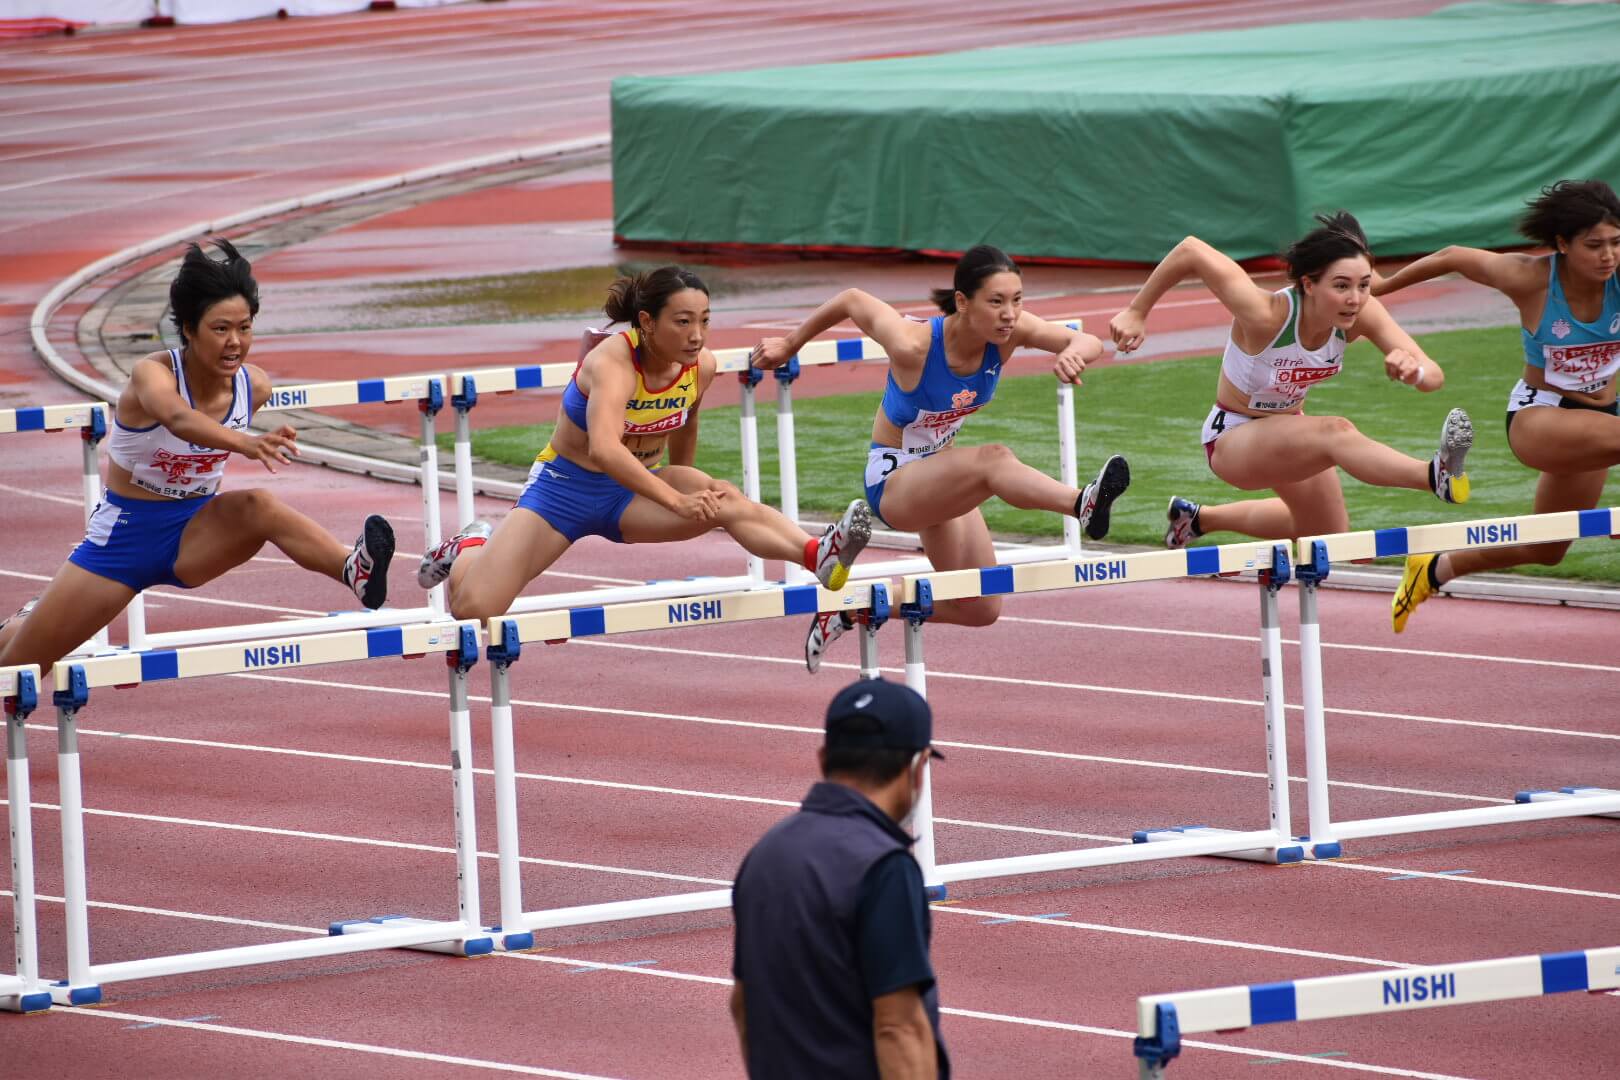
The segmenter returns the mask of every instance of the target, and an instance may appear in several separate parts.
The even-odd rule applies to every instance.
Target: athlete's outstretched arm
[[[1169,289],[1189,276],[1196,276],[1211,289],[1239,324],[1268,324],[1275,316],[1275,297],[1254,283],[1243,269],[1231,258],[1194,236],[1187,236],[1156,267],[1129,306],[1110,321],[1110,332],[1119,352],[1131,352],[1146,340],[1146,319],[1155,304]]]
[[[1026,310],[1021,311],[1014,335],[1014,344],[1040,349],[1055,354],[1053,369],[1055,375],[1060,381],[1077,385],[1081,384],[1080,375],[1090,362],[1095,360],[1102,354],[1102,343],[1098,338],[1077,327],[1073,330],[1066,326],[1050,322]]]
[[[853,321],[864,334],[878,341],[892,360],[897,356],[920,359],[926,353],[928,332],[926,326],[906,319],[888,304],[859,289],[851,288],[843,291],[824,303],[785,338],[765,338],[753,351],[750,362],[756,367],[767,370],[781,366],[818,335],[846,319]]]
[[[1446,379],[1440,365],[1427,355],[1378,300],[1369,298],[1358,314],[1350,335],[1351,339],[1365,338],[1385,354],[1385,374],[1392,380],[1412,386],[1422,392],[1431,392],[1441,389]]]
[[[253,436],[230,429],[187,403],[174,385],[172,371],[168,364],[149,357],[137,362],[121,395],[120,404],[129,404],[180,438],[197,445],[233,452],[260,462],[273,473],[277,463],[291,463],[290,455],[298,454],[291,428],[286,428],[261,436]]]
[[[1545,285],[1545,272],[1538,258],[1520,253],[1501,253],[1461,246],[1449,246],[1415,261],[1388,277],[1375,277],[1371,290],[1374,296],[1387,295],[1408,286],[1449,273],[1457,273],[1472,281],[1495,289],[1514,299],[1534,292]]]

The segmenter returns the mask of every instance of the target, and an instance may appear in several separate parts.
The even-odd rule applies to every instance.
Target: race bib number
[[[1547,381],[1560,389],[1590,394],[1601,389],[1620,366],[1620,340],[1569,346],[1543,346],[1543,352]]]

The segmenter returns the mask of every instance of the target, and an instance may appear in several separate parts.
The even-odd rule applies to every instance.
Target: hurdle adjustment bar
[[[29,666],[0,670],[0,696],[3,700],[7,747],[6,775],[7,779],[11,882],[14,899],[14,975],[0,974],[0,1009],[18,1012],[33,1012],[48,1008],[52,1002],[51,993],[39,981],[36,895],[34,874],[30,779],[27,758],[25,720],[38,706],[39,667]]]
[[[1556,791],[1546,790],[1529,790],[1516,793],[1515,804],[1561,802],[1613,798],[1620,798],[1620,790],[1595,787],[1565,787]],[[1620,812],[1595,811],[1586,816],[1620,818]]]

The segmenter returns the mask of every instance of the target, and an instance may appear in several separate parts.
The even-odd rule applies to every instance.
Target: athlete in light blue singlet
[[[875,513],[892,528],[917,532],[929,561],[939,570],[985,567],[995,562],[991,537],[979,507],[993,495],[1020,509],[1037,509],[1075,516],[1088,537],[1100,540],[1108,531],[1111,504],[1129,485],[1129,469],[1123,457],[1112,456],[1082,492],[1022,463],[1003,445],[957,446],[955,437],[968,417],[991,402],[1005,362],[1019,346],[1055,353],[1054,372],[1060,380],[1077,384],[1087,363],[1100,355],[1101,344],[1095,336],[1048,322],[1024,310],[1021,273],[1011,259],[994,247],[980,246],[968,251],[957,264],[953,288],[935,290],[933,298],[944,314],[925,322],[905,318],[889,305],[857,289],[846,290],[824,304],[786,338],[767,338],[753,351],[755,366],[771,369],[787,362],[806,342],[847,318],[884,346],[890,365],[883,401],[874,422],[865,476],[867,499]],[[1000,598],[936,602],[934,620],[973,626],[989,626],[1000,614]],[[854,625],[846,614],[816,618],[806,641],[806,666],[815,671],[828,644]]]
[[[1374,294],[1384,294],[1450,272],[1504,293],[1518,308],[1526,363],[1508,398],[1506,417],[1508,443],[1519,461],[1540,473],[1533,506],[1535,514],[1596,508],[1611,466],[1620,463],[1620,418],[1617,414],[1615,377],[1620,368],[1620,198],[1606,182],[1564,180],[1543,189],[1519,222],[1520,233],[1551,252],[1540,256],[1452,246],[1421,259],[1374,285]],[[1499,547],[1410,557],[1391,609],[1397,633],[1418,604],[1455,576],[1528,564],[1558,565],[1570,545],[1566,542]]]

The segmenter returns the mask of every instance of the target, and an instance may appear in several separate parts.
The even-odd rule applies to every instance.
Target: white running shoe
[[[1164,540],[1166,548],[1175,549],[1184,548],[1195,538],[1200,535],[1196,527],[1196,519],[1201,505],[1180,497],[1172,497],[1168,505],[1167,515],[1168,525]]]
[[[870,538],[871,530],[871,511],[864,499],[856,499],[849,505],[839,521],[829,526],[819,539],[817,548],[815,574],[822,585],[829,590],[839,590],[848,579],[849,569]]]
[[[1111,505],[1129,487],[1130,477],[1128,464],[1124,456],[1114,455],[1107,460],[1094,481],[1086,486],[1078,501],[1076,515],[1086,536],[1096,542],[1105,538],[1109,530]]]
[[[387,520],[377,514],[366,517],[362,531],[344,565],[343,579],[366,608],[374,610],[385,604],[387,592],[387,572],[396,547],[393,531]]]
[[[478,519],[466,526],[461,532],[446,540],[424,554],[418,568],[417,577],[418,584],[424,589],[430,589],[449,578],[456,557],[465,547],[479,545],[465,543],[470,540],[477,540],[480,544],[486,542],[493,533],[493,526],[487,521]]]
[[[1467,413],[1460,407],[1449,412],[1444,424],[1439,448],[1430,463],[1430,479],[1432,492],[1444,502],[1457,504],[1466,503],[1470,497],[1471,485],[1464,468],[1464,461],[1473,443],[1473,426]]]
[[[813,674],[817,672],[823,655],[831,643],[857,626],[854,619],[848,612],[841,611],[817,614],[813,619],[806,639],[805,654],[807,670]]]

